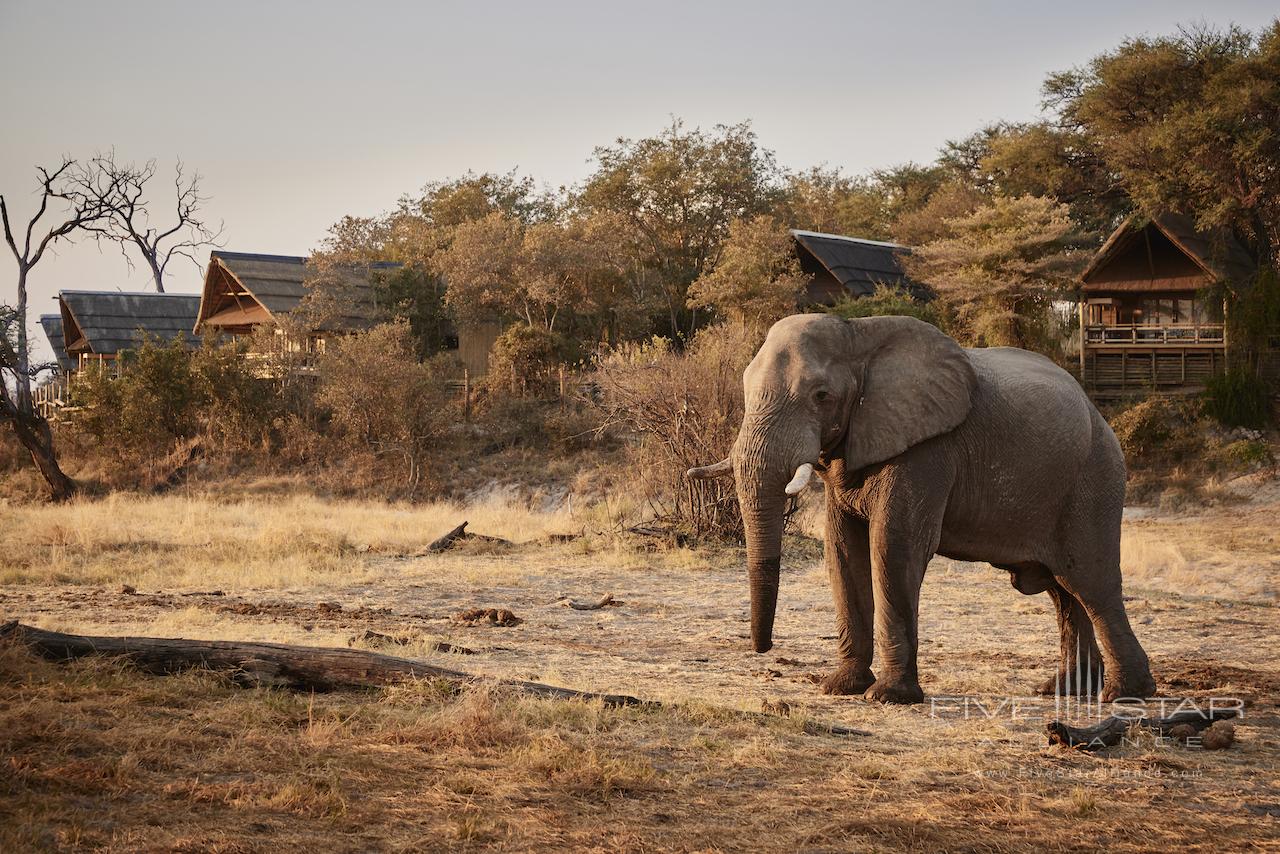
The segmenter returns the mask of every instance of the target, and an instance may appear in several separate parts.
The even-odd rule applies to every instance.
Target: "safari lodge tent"
[[[304,257],[217,251],[211,253],[194,328],[197,335],[210,331],[245,337],[264,327],[274,330],[281,350],[310,354],[323,351],[326,337],[365,330],[376,324],[376,302],[370,271],[400,266],[389,262],[378,262],[367,268],[341,268],[320,272]],[[308,317],[295,328],[285,320],[305,305]],[[323,298],[308,285],[323,278],[331,287],[322,288]]]
[[[177,339],[190,339],[199,306],[199,297],[194,295],[72,290],[63,290],[59,294],[62,348],[50,337],[61,362],[63,357],[78,370],[92,362],[114,362],[121,351],[137,348],[148,337],[165,344]]]
[[[1211,235],[1198,232],[1190,219],[1174,214],[1148,219],[1130,218],[1112,233],[1081,276],[1080,324],[1081,328],[1080,380],[1095,396],[1144,390],[1193,391],[1202,388],[1208,377],[1225,368],[1228,345],[1223,298],[1213,287],[1246,288],[1257,266],[1247,251],[1227,232]]]
[[[377,299],[373,273],[400,268],[395,262],[376,262],[367,266],[317,270],[304,257],[230,252],[215,249],[208,263],[195,332],[214,330],[235,336],[250,335],[263,327],[274,330],[280,350],[302,354],[304,364],[308,357],[323,350],[329,337],[366,330],[378,322]],[[452,344],[473,377],[486,372],[489,351],[501,328],[497,323],[485,322],[473,328],[459,329]],[[296,312],[303,316],[298,324],[286,323],[286,318]],[[330,287],[311,288],[322,277]]]
[[[918,299],[930,299],[932,294],[927,287],[910,279],[901,267],[901,258],[911,252],[910,247],[893,243],[794,229],[791,233],[802,272],[808,279],[807,298],[808,304],[831,305],[844,296],[856,298],[871,295],[881,286],[903,289]]]

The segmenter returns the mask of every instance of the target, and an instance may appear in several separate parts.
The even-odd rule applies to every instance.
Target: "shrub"
[[[1233,473],[1242,473],[1256,470],[1275,463],[1270,444],[1259,439],[1246,439],[1237,440],[1216,449],[1210,455],[1210,461]]]
[[[1203,448],[1203,426],[1197,423],[1201,417],[1201,405],[1193,399],[1154,396],[1138,402],[1111,417],[1110,424],[1131,467],[1157,455],[1179,457]]]
[[[202,434],[227,446],[261,442],[275,410],[271,387],[254,376],[237,345],[207,341],[194,350],[178,339],[165,345],[148,338],[136,349],[118,354],[119,365],[91,365],[77,375],[71,387],[76,427],[100,441],[105,449],[127,457],[160,452],[175,441]]]
[[[937,327],[945,329],[941,313],[935,303],[917,300],[905,291],[881,284],[872,295],[854,298],[846,295],[827,310],[831,313],[847,319],[876,316],[909,316],[929,323]]]
[[[1244,366],[1237,365],[1225,372],[1209,377],[1204,397],[1205,412],[1225,426],[1259,429],[1265,427],[1269,417],[1269,404],[1270,392],[1266,382],[1253,371]]]
[[[329,413],[332,436],[351,451],[370,454],[376,461],[389,457],[401,463],[405,489],[412,498],[424,477],[428,454],[454,419],[456,406],[445,384],[450,365],[443,356],[424,362],[417,361],[414,337],[407,323],[402,321],[378,326],[366,332],[334,340],[330,349],[317,361],[316,403]]]
[[[742,418],[742,373],[764,336],[757,329],[739,324],[726,324],[701,330],[684,353],[677,353],[669,341],[658,337],[647,343],[620,347],[603,359],[598,372],[606,423],[635,434],[638,440],[630,449],[629,467],[635,482],[657,516],[672,521],[697,536],[741,537],[741,520],[731,479],[688,481],[684,473],[689,467],[711,463],[724,457],[733,443]]]
[[[517,322],[499,335],[491,349],[486,384],[496,389],[518,390],[522,394],[547,394],[555,388],[558,381],[557,370],[570,356],[571,345],[564,337],[544,328]]]

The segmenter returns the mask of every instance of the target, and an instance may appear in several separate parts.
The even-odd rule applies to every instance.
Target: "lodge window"
[[[1110,304],[1087,304],[1087,323],[1094,325],[1147,325],[1151,326],[1190,325],[1206,320],[1203,310],[1193,297],[1144,297]]]

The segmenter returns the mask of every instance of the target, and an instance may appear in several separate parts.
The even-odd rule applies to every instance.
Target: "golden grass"
[[[1126,521],[1122,536],[1122,568],[1127,587],[1177,594],[1274,604],[1280,591],[1280,524],[1276,524],[1280,509],[1280,491],[1274,478],[1255,483],[1251,481],[1230,492],[1234,500],[1214,508],[1194,507],[1176,513],[1143,517]]]
[[[327,499],[306,495],[249,497],[227,502],[196,496],[145,497],[118,493],[99,500],[85,498],[62,505],[34,504],[5,508],[12,523],[0,527],[0,552],[9,557],[0,573],[0,583],[128,584],[141,587],[193,586],[279,587],[370,580],[370,555],[412,554],[466,519],[471,530],[520,542],[574,529],[575,523],[568,513],[539,513],[499,500],[464,508],[449,502],[421,505],[395,504]]]
[[[923,708],[891,708],[818,695],[809,677],[831,665],[831,604],[818,543],[789,540],[775,653],[757,657],[746,650],[740,551],[678,548],[622,533],[638,509],[626,500],[541,514],[499,494],[476,506],[386,504],[287,495],[128,497],[1,509],[15,524],[0,525],[2,615],[58,630],[367,646],[468,671],[679,702],[657,713],[537,700],[482,687],[459,694],[431,682],[367,694],[311,696],[241,690],[205,673],[158,679],[98,661],[57,668],[0,648],[0,851],[82,847],[112,850],[408,849],[783,850],[1230,850],[1280,844],[1273,820],[1247,811],[1275,803],[1274,648],[1278,630],[1267,597],[1277,578],[1274,502],[1126,521],[1124,542],[1129,612],[1163,685],[1176,692],[1241,691],[1262,705],[1234,749],[1217,754],[1145,743],[1094,758],[1045,748],[1039,718],[939,719]],[[1049,673],[1057,646],[1051,603],[1012,592],[1003,571],[940,559],[931,564],[921,606],[921,671],[929,696],[1021,694]],[[476,532],[513,539],[514,549],[470,543],[443,555],[412,555],[465,518]],[[473,606],[510,606],[527,621],[516,628],[458,627],[449,616]],[[869,729],[872,739],[835,739],[802,734],[807,715]],[[786,699],[796,716],[760,724],[725,709],[758,709],[762,699]],[[581,613],[563,606],[561,594],[590,598],[613,591],[626,606]],[[476,648],[474,657],[433,652],[435,639]],[[404,645],[358,640],[365,628],[406,638]],[[578,541],[547,546],[544,534],[582,531]],[[227,596],[182,596],[184,590],[226,589]],[[123,582],[145,595],[116,593]]]
[[[0,749],[7,763],[0,781],[0,851],[87,848],[103,850],[474,849],[650,851],[844,849],[898,851],[1108,848],[1114,851],[1238,849],[1280,839],[1275,830],[1243,811],[1205,814],[1219,786],[1214,777],[1234,773],[1239,757],[1161,748],[1172,760],[1141,749],[1105,760],[1034,746],[1038,740],[1012,736],[998,724],[937,726],[903,738],[899,731],[917,715],[905,710],[886,710],[880,737],[867,740],[804,735],[795,719],[746,720],[696,706],[650,711],[530,698],[481,686],[458,693],[437,681],[405,685],[367,694],[304,695],[239,689],[209,673],[150,678],[108,661],[52,666],[11,648],[0,650]],[[1160,764],[1190,775],[1176,786],[1150,770]],[[1001,733],[978,750],[972,739]]]

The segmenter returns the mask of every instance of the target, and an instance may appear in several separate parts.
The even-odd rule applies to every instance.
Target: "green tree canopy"
[[[741,322],[767,324],[795,311],[806,283],[795,254],[794,241],[787,228],[771,217],[762,215],[749,219],[736,220],[732,224],[719,261],[714,269],[700,277],[689,289],[689,307],[713,307],[719,314]]]
[[[711,130],[688,129],[676,119],[656,136],[636,140],[619,138],[615,144],[595,148],[596,170],[580,189],[576,201],[583,211],[617,213],[626,223],[638,250],[643,253],[644,283],[664,306],[673,335],[687,327],[686,303],[688,286],[714,263],[733,220],[769,211],[777,195],[779,175],[773,152],[761,147],[749,123],[718,125]]]
[[[1064,126],[1087,137],[1130,196],[1148,214],[1174,211],[1194,216],[1200,229],[1228,228],[1274,265],[1280,248],[1280,23],[1279,19],[1257,36],[1235,27],[1219,30],[1205,27],[1186,29],[1171,37],[1127,39],[1119,48],[1099,55],[1084,67],[1052,75],[1045,84],[1046,101],[1057,110]]]
[[[1049,198],[1032,196],[1012,197],[998,195],[971,213],[946,222],[951,234],[924,244],[903,260],[911,277],[929,283],[953,314],[952,334],[964,342],[980,346],[1012,345],[1053,354],[1057,342],[1052,303],[1068,293],[1087,254],[1080,249],[1088,241],[1070,215],[1070,208]]]

